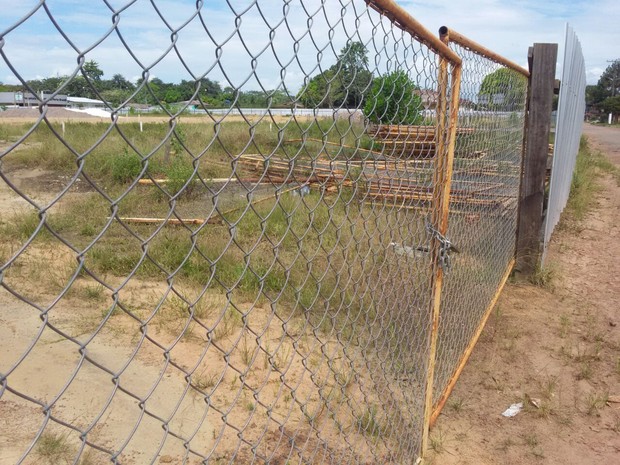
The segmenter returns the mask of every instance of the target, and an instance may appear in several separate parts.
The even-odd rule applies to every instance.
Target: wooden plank
[[[206,219],[192,218],[188,219],[168,218],[126,217],[117,217],[118,220],[130,223],[145,224],[158,224],[164,222],[171,225],[194,224],[200,225],[206,223],[210,224],[219,223],[223,223],[225,220],[225,216],[248,206],[245,204],[238,207],[233,208],[221,213],[216,213],[212,216]],[[273,194],[260,198],[251,202],[251,205],[255,205],[278,197],[278,196],[291,191],[299,189],[309,183],[305,183],[300,185],[277,191]]]
[[[225,183],[229,182],[233,183],[242,182],[251,183],[255,183],[261,181],[257,178],[244,179],[230,178],[212,178],[210,179],[204,179],[205,183]],[[167,178],[156,178],[152,179],[148,178],[143,178],[138,181],[138,185],[154,185],[154,183],[161,184],[167,184],[170,180]],[[200,180],[196,178],[193,182],[197,182]]]
[[[379,133],[402,134],[434,134],[436,130],[436,125],[429,126],[411,125],[395,125],[385,124],[383,125],[370,125],[366,133]],[[457,134],[472,134],[475,132],[475,128],[471,127],[457,127]]]
[[[170,219],[162,218],[136,217],[118,217],[118,220],[124,222],[128,223],[141,224],[159,224],[164,222],[170,225],[176,225],[191,224],[200,225],[206,223],[204,222],[211,223],[213,218],[214,222],[216,217],[208,219],[209,220],[194,218],[190,218],[181,220],[177,218],[168,218]],[[221,218],[217,217],[217,221],[221,221]],[[106,218],[110,220],[110,217]]]
[[[542,251],[541,238],[543,224],[544,188],[551,119],[551,113],[555,79],[555,69],[558,48],[557,44],[534,44],[532,51],[532,65],[530,83],[529,108],[527,126],[527,137],[521,186],[517,246],[516,254],[517,258],[517,269],[526,274],[532,273],[539,263]]]
[[[440,414],[446,402],[455,386],[458,379],[462,371],[471,355],[476,344],[500,295],[514,267],[515,261],[514,258],[509,264],[503,276],[499,286],[494,296],[485,312],[481,322],[457,366],[445,389],[433,410],[430,421],[430,425],[432,426]]]
[[[331,146],[335,146],[356,151],[361,151],[370,153],[376,155],[381,155],[381,152],[371,150],[360,147],[357,147],[339,143],[337,142],[325,141],[321,140],[323,139],[309,138],[304,139],[290,139],[282,142],[286,143],[313,142]]]

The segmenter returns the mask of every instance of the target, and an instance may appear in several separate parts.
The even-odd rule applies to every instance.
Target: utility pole
[[[616,93],[616,83],[619,79],[620,76],[618,76],[619,73],[612,73],[611,78],[611,97],[614,97]],[[620,59],[617,59],[613,60],[607,60],[608,63],[612,63],[614,66],[618,61],[619,63]]]

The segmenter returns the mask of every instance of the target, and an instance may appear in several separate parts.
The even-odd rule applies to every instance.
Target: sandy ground
[[[620,285],[620,186],[608,176],[602,179],[603,188],[598,195],[598,204],[579,228],[559,231],[553,237],[548,263],[555,272],[551,288],[540,288],[515,280],[507,286],[448,402],[431,433],[433,450],[429,459],[431,464],[461,465],[532,464],[591,465],[620,463]],[[584,131],[593,146],[603,151],[615,163],[620,165],[620,129],[586,125]],[[511,405],[522,401],[526,407],[514,418],[505,418],[500,414]]]
[[[250,463],[253,446],[274,465],[288,464],[293,442],[299,454],[330,454],[336,463],[347,460],[366,465],[389,461],[377,439],[396,441],[404,426],[384,437],[354,431],[368,406],[385,403],[394,411],[401,401],[410,408],[420,397],[409,378],[390,380],[408,387],[395,389],[395,395],[382,379],[375,381],[368,367],[379,365],[374,351],[363,357],[356,348],[344,352],[342,344],[332,333],[317,338],[304,318],[294,318],[253,302],[235,302],[236,311],[222,292],[205,292],[199,302],[201,327],[188,319],[187,310],[165,282],[134,279],[123,285],[122,279],[102,275],[106,289],[87,276],[73,277],[76,269],[75,252],[60,243],[34,240],[2,276],[3,283],[21,298],[0,286],[0,371],[9,381],[0,387],[0,465],[22,463],[26,465],[75,463],[81,444],[79,430],[86,431],[92,446],[118,452],[118,463],[133,465],[148,463],[200,464],[199,455],[212,457],[212,463]],[[41,207],[51,203],[68,181],[66,177],[37,168],[3,172],[15,188],[0,180],[0,225],[15,215],[38,210],[13,191],[20,190]],[[80,465],[110,463],[110,455],[88,446],[80,458]],[[0,264],[9,260],[25,242],[0,237]],[[36,440],[40,434],[60,442],[46,457]],[[175,285],[174,291],[193,301],[202,290]],[[78,186],[62,197],[69,200],[84,189]],[[204,328],[216,328],[209,344]],[[185,462],[187,442],[195,453]],[[117,301],[135,317],[130,317],[113,302]],[[240,311],[247,315],[242,323]],[[46,404],[54,407],[44,411]]]
[[[620,394],[620,316],[618,306],[620,266],[615,260],[619,250],[620,189],[612,179],[607,179],[597,208],[579,231],[562,231],[553,241],[550,258],[557,275],[553,289],[541,289],[521,282],[509,285],[432,433],[433,452],[430,462],[436,464],[616,464],[620,455],[620,403],[613,402]],[[125,463],[144,463],[152,450],[145,450],[144,444],[161,444],[161,450],[156,453],[160,463],[177,463],[184,452],[182,440],[165,439],[160,422],[141,414],[137,399],[115,388],[108,375],[94,364],[115,372],[123,370],[122,387],[146,399],[148,412],[165,418],[178,408],[181,420],[171,420],[170,429],[186,437],[196,430],[195,447],[205,450],[219,444],[217,457],[225,462],[229,457],[229,444],[236,444],[237,432],[216,419],[204,422],[205,406],[193,392],[186,393],[183,373],[172,369],[155,343],[170,346],[183,329],[184,319],[172,318],[153,321],[152,341],[140,342],[139,323],[117,311],[99,332],[96,327],[109,310],[110,291],[86,298],[95,283],[82,278],[68,296],[55,306],[52,323],[75,340],[71,341],[42,326],[39,310],[16,299],[4,290],[0,290],[0,341],[12,341],[0,346],[0,359],[4,368],[18,362],[16,354],[26,354],[31,362],[11,373],[12,387],[29,392],[38,402],[51,402],[50,392],[61,392],[54,418],[85,428],[94,425],[88,437],[102,448],[120,448],[119,438],[132,436],[119,458]],[[0,449],[0,464],[14,464],[45,423],[38,403],[5,392],[0,408]],[[252,393],[235,382],[235,371],[227,368],[220,384],[227,388],[212,405],[223,410],[236,403],[227,421],[238,426],[249,423],[255,431],[266,431],[266,442],[274,455],[273,464],[285,464],[286,442],[272,435],[277,423],[265,421],[265,407],[251,407]],[[71,256],[65,248],[41,250],[40,262],[26,260],[17,271],[38,282],[42,292],[20,289],[42,309],[50,305],[69,278],[66,266],[50,271],[43,265],[51,260],[60,264]],[[280,390],[280,373],[272,368],[269,358],[256,351],[256,369],[250,374],[254,382],[265,386],[261,401],[283,417],[298,409],[288,389]],[[282,347],[271,359],[290,367],[290,380],[311,375],[328,376],[306,361],[320,360],[321,348],[308,339],[301,358],[289,343],[277,346],[285,333],[277,329],[268,338],[270,347]],[[133,282],[118,295],[121,302],[139,312],[151,309],[168,291],[164,283]],[[587,126],[586,133],[620,165],[620,130]],[[189,334],[170,352],[171,360],[198,360],[197,348],[205,342]],[[0,212],[22,211],[28,204],[0,182]],[[11,172],[17,187],[48,182],[45,171]],[[224,367],[208,362],[213,352],[198,361],[204,382]],[[239,327],[223,338],[223,350],[243,346]],[[504,418],[499,414],[511,404],[525,400],[526,408],[513,419]],[[351,424],[358,406],[343,405],[338,419]],[[96,331],[99,336],[89,344],[88,361],[81,359],[78,348]],[[74,455],[80,442],[77,433],[68,434],[66,429],[51,429],[66,435]],[[267,309],[248,322],[249,327],[264,328]],[[322,434],[341,441],[331,421],[327,421]],[[225,304],[221,296],[211,296],[207,307],[220,310]],[[362,398],[353,382],[340,397]],[[317,447],[301,427],[295,434],[311,447]],[[110,458],[94,451],[87,463],[100,463]],[[233,365],[241,365],[242,354],[235,350],[229,358]],[[80,370],[65,392],[63,386],[78,366]],[[49,202],[51,197],[40,192],[34,197],[37,202]],[[25,463],[44,463],[34,453]],[[289,421],[301,425],[302,418],[294,414]],[[246,449],[238,457],[240,463],[249,456]],[[166,302],[166,312],[175,310],[173,302]],[[106,415],[100,423],[97,413],[104,410]],[[358,450],[369,446],[363,438]],[[220,353],[213,358],[223,363]]]

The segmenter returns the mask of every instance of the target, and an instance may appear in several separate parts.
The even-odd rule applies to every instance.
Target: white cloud
[[[281,83],[281,72],[285,75],[285,83],[293,92],[299,88],[305,75],[314,74],[332,65],[338,52],[345,44],[348,36],[367,43],[372,56],[378,49],[379,70],[405,59],[403,49],[393,52],[396,43],[386,19],[381,20],[375,12],[366,13],[363,0],[344,2],[346,15],[341,19],[342,2],[326,1],[322,9],[320,0],[301,0],[291,2],[286,20],[282,17],[283,3],[272,0],[259,1],[259,7],[246,0],[231,1],[235,13],[223,2],[205,2],[202,13],[179,31],[177,44],[180,54],[191,73],[187,71],[173,49],[162,61],[157,61],[170,46],[170,30],[148,1],[139,0],[120,14],[119,30],[137,59],[132,57],[114,32],[85,57],[98,61],[108,77],[119,72],[128,77],[142,76],[142,66],[154,65],[150,73],[170,82],[206,74],[209,78],[238,85],[246,82],[246,88],[259,88],[258,79],[265,88],[274,88]],[[612,0],[541,2],[537,0],[464,0],[458,3],[445,0],[406,1],[398,2],[433,33],[445,24],[525,67],[528,46],[535,42],[563,43],[564,23],[569,21],[580,38],[584,52],[589,83],[594,83],[607,65],[606,60],[616,58],[608,45],[620,43],[620,2]],[[76,68],[78,55],[52,26],[46,14],[40,10],[22,26],[6,36],[4,51],[23,78],[70,73]],[[48,0],[47,4],[60,25],[78,49],[85,50],[107,33],[112,25],[112,12],[101,2],[86,2],[75,0]],[[172,29],[180,27],[195,14],[195,1],[160,0],[155,3]],[[38,2],[34,0],[19,2],[0,0],[0,32],[9,27]],[[405,61],[417,69],[420,82],[427,82],[435,67],[433,56],[427,56],[421,67],[422,56],[418,54],[417,59]],[[0,62],[0,76],[6,76],[3,82],[16,82],[16,77]],[[118,9],[127,4],[127,0],[115,0],[111,6]],[[255,75],[251,77],[253,56],[257,58]],[[558,58],[558,75],[561,70],[561,58]],[[218,66],[217,53],[221,54]]]
[[[558,77],[561,71],[565,23],[570,23],[581,41],[587,69],[603,71],[607,65],[606,60],[617,58],[620,50],[610,48],[610,44],[620,44],[620,3],[616,0],[553,0],[545,2],[538,0],[516,0],[512,1],[486,0],[463,0],[459,2],[451,2],[443,0],[430,0],[418,1],[413,0],[400,2],[411,14],[433,32],[443,25],[450,27],[523,66],[527,64],[527,48],[535,42],[559,43]],[[596,83],[600,74],[590,73],[588,77],[588,84]]]

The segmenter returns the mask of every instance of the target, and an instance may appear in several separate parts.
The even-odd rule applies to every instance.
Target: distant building
[[[425,110],[434,110],[437,106],[437,102],[439,98],[439,93],[436,91],[428,89],[416,89],[413,93],[421,97],[422,104]]]
[[[57,95],[52,98],[50,98],[52,94],[42,92],[36,95],[29,92],[19,92],[0,92],[0,105],[16,107],[36,107],[44,100],[49,99],[48,106],[63,107],[67,106],[67,95]]]
[[[66,97],[67,102],[67,106],[71,108],[106,108],[107,106],[104,102],[100,100],[81,97],[72,97],[68,96],[70,97]]]
[[[482,94],[482,93],[478,95],[478,103],[482,105],[500,105],[504,104],[505,100],[505,95],[502,93],[490,94],[486,93]]]
[[[106,103],[100,100],[79,97],[72,97],[65,95],[59,94],[52,97],[51,93],[42,92],[36,95],[30,92],[0,92],[0,105],[8,107],[37,107],[41,102],[46,101],[47,105],[51,107],[89,108],[106,108]]]
[[[439,97],[439,93],[436,91],[428,89],[417,89],[413,92],[417,95],[421,97],[422,103],[425,110],[436,110]],[[459,104],[461,108],[466,109],[470,109],[474,108],[475,104],[471,101],[466,99],[461,98]]]

